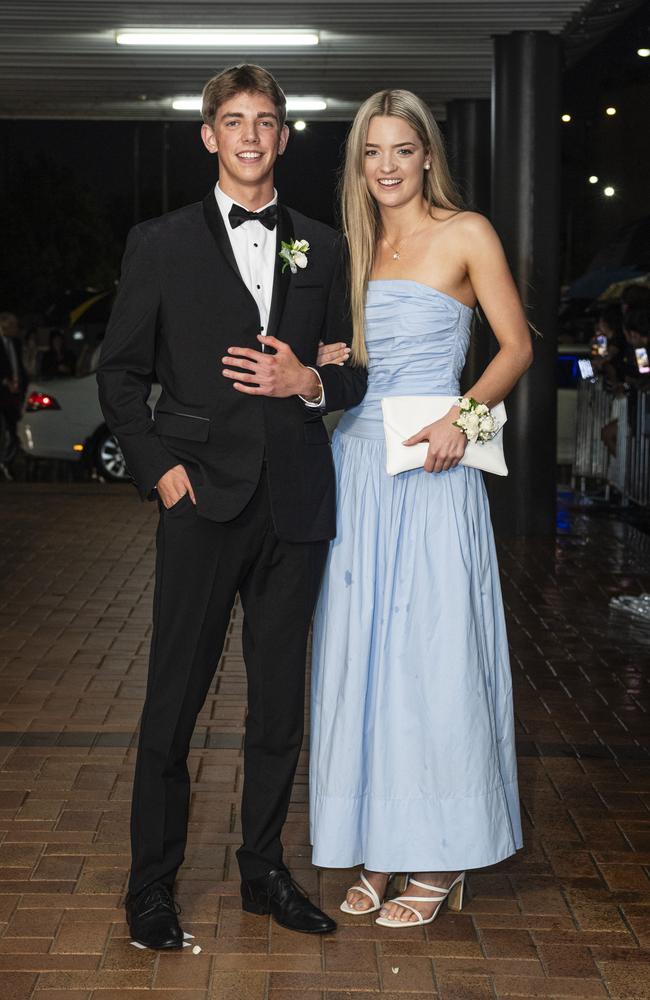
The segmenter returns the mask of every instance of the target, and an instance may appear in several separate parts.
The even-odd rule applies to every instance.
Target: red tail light
[[[46,393],[38,391],[33,391],[28,397],[25,406],[26,412],[32,412],[42,410],[59,410],[61,407],[55,398]]]

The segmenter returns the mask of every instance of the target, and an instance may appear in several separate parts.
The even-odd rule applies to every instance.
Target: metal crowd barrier
[[[636,392],[636,408],[633,437],[628,460],[626,491],[629,498],[636,503],[645,506],[650,505],[650,390]]]
[[[604,488],[605,496],[609,497],[611,487],[615,487],[624,505],[631,501],[645,507],[650,504],[650,390],[632,388],[629,393],[616,395],[604,387],[602,379],[581,381],[578,387],[575,453],[572,476],[573,486],[582,494],[587,493],[587,481],[595,482]],[[615,422],[615,426],[610,426],[610,441],[615,437],[616,451],[613,456],[602,441],[603,428]]]
[[[612,397],[604,391],[600,381],[581,380],[578,385],[576,424],[576,441],[573,474],[574,481],[580,480],[580,492],[586,492],[586,479],[606,480],[609,460],[609,455],[601,439],[601,429],[610,419]]]

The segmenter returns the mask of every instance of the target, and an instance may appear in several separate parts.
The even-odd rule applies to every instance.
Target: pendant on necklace
[[[400,258],[400,254],[397,250],[393,255],[392,259],[395,260],[399,260]]]

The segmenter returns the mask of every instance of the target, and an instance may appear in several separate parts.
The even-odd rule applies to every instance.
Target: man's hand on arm
[[[228,356],[222,358],[224,377],[231,379],[236,390],[245,394],[282,397],[296,395],[317,404],[322,396],[322,388],[319,377],[314,370],[302,364],[287,344],[271,336],[258,336],[260,342],[275,349],[276,354],[264,353],[247,348],[229,347]]]
[[[191,483],[184,467],[180,464],[168,470],[160,479],[157,484],[157,490],[165,508],[169,509],[176,503],[187,493],[189,493],[192,503],[197,504]]]

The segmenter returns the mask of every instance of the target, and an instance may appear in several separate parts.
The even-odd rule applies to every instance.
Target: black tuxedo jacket
[[[256,304],[241,278],[213,191],[202,201],[134,227],[128,237],[119,288],[103,344],[98,379],[101,406],[108,426],[118,438],[131,474],[143,499],[153,495],[153,488],[164,473],[179,463],[185,466],[195,491],[199,514],[217,521],[229,521],[240,513],[254,493],[266,457],[273,522],[279,537],[293,542],[329,539],[335,535],[335,485],[330,446],[321,411],[308,408],[298,397],[276,398],[240,394],[222,374],[222,359],[231,345],[259,349],[260,315]],[[267,332],[288,343],[301,362],[314,366],[319,342],[351,342],[342,241],[332,229],[280,205],[276,252],[282,240],[305,239],[310,243],[307,268],[293,275],[288,267],[283,275],[278,255]],[[319,367],[328,410],[346,409],[358,404],[366,391],[366,370],[348,365]],[[152,418],[147,401],[153,381],[160,382],[163,390]]]

